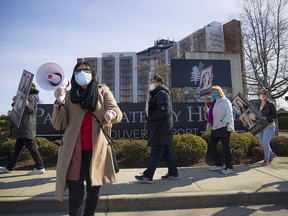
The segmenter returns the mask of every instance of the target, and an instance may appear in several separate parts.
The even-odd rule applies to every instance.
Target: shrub
[[[10,139],[0,145],[0,156],[8,158],[9,161],[12,156],[13,156],[15,144],[16,143],[16,139]],[[20,161],[23,161],[28,160],[32,158],[29,151],[24,147],[22,156],[21,157]]]
[[[44,166],[52,166],[56,165],[57,161],[58,153],[58,145],[44,138],[36,138],[36,142],[44,164]]]
[[[204,132],[201,136],[201,138],[205,140],[207,143],[208,144],[210,139],[211,133],[210,131],[206,131],[208,132]]]
[[[124,140],[115,140],[115,144],[116,156],[119,163],[120,168],[122,167],[137,168],[141,168],[146,166],[148,157],[150,153],[150,149],[147,145],[147,141],[146,140],[130,139],[131,140],[126,139]]]
[[[262,160],[263,158],[264,152],[262,147],[259,142],[259,140],[257,136],[253,136],[251,133],[252,137],[251,138],[251,143],[248,149],[247,157],[251,159],[253,161],[251,162]]]
[[[231,149],[234,149],[233,160],[234,160],[233,163],[236,164],[243,163],[246,158],[247,158],[247,154],[249,151],[249,146],[251,145],[254,135],[249,132],[242,133],[232,132],[230,138],[230,145]],[[211,132],[204,132],[201,137],[207,142],[207,145],[209,143]],[[222,145],[220,141],[218,142],[217,148],[223,159],[224,161],[224,155],[222,149]]]
[[[262,146],[258,145],[260,146],[254,146],[253,151],[253,156],[251,158],[252,162],[255,161],[255,162],[258,161],[263,160],[264,155],[264,151]]]
[[[6,157],[6,156],[10,158],[12,157],[13,152],[16,140],[15,139],[12,139],[8,140],[3,143],[1,143],[0,148],[0,156],[2,157]]]
[[[278,126],[280,130],[287,130],[288,128],[288,113],[278,113]]]
[[[286,156],[287,158],[288,154],[288,136],[273,136],[270,143],[272,150],[277,154],[275,155],[282,156]]]
[[[173,140],[174,144],[173,149],[178,165],[179,166],[183,166],[192,165],[198,162],[202,159],[204,159],[207,151],[207,144],[205,140],[198,136],[191,134],[185,134],[179,135],[179,134],[173,136]]]
[[[0,144],[3,143],[8,140],[8,139],[10,135],[11,120],[9,116],[5,115],[0,115]]]
[[[230,138],[231,142],[230,146],[236,150],[240,150],[243,151],[244,155],[246,156],[248,152],[248,150],[252,140],[250,135],[249,135],[246,133],[240,133],[232,132]],[[249,134],[251,134],[250,131]]]

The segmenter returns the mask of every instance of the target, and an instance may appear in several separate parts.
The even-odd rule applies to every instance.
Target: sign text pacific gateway
[[[121,122],[117,124],[113,125],[111,137],[114,139],[146,139],[145,121],[146,115],[145,117],[144,103],[120,103],[119,106],[123,113],[123,118]],[[204,115],[204,111],[203,109],[204,103],[173,103],[173,110],[174,134],[192,134],[201,135],[205,131],[206,123],[206,118]],[[56,130],[51,126],[51,121],[53,106],[52,104],[38,104],[37,121],[37,136],[44,137],[54,137],[56,138],[61,136],[62,132]],[[239,125],[238,129],[242,130],[239,120],[235,120],[236,125],[236,129]]]

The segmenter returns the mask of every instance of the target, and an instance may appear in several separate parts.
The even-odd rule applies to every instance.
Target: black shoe
[[[166,175],[162,176],[161,177],[162,180],[177,180],[180,178],[178,176],[170,175],[167,173]]]
[[[150,184],[153,183],[153,180],[150,179],[144,175],[140,175],[142,176],[135,176],[135,179],[139,181],[140,182],[146,183]]]

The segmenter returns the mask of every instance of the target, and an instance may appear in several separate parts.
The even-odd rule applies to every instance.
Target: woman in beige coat
[[[104,85],[99,85],[97,75],[91,66],[85,62],[76,64],[71,80],[71,90],[66,92],[66,87],[60,87],[54,92],[56,99],[53,110],[52,119],[53,127],[58,130],[65,130],[61,145],[58,153],[56,183],[56,199],[62,201],[65,190],[67,186],[69,190],[69,215],[94,215],[99,197],[100,186],[106,183],[115,183],[115,172],[113,164],[111,149],[98,123],[97,119],[101,122],[104,130],[111,134],[112,124],[120,122],[122,118],[122,113],[108,87]],[[84,181],[86,181],[86,190],[87,194],[85,202],[85,208],[83,211],[84,187]]]

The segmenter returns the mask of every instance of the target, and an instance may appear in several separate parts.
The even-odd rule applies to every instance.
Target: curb
[[[288,192],[238,192],[240,191],[234,192],[232,191],[224,194],[222,193],[202,193],[200,192],[196,194],[187,193],[159,194],[141,194],[137,195],[133,194],[123,195],[113,195],[101,196],[96,211],[100,212],[141,211],[146,210],[160,210],[198,208],[221,207],[230,206],[253,205],[276,204],[286,204],[288,195]],[[53,212],[68,212],[68,197],[65,197],[64,201],[60,202],[54,199],[54,197],[9,197],[5,198],[0,198],[0,208],[2,214],[20,213]]]

